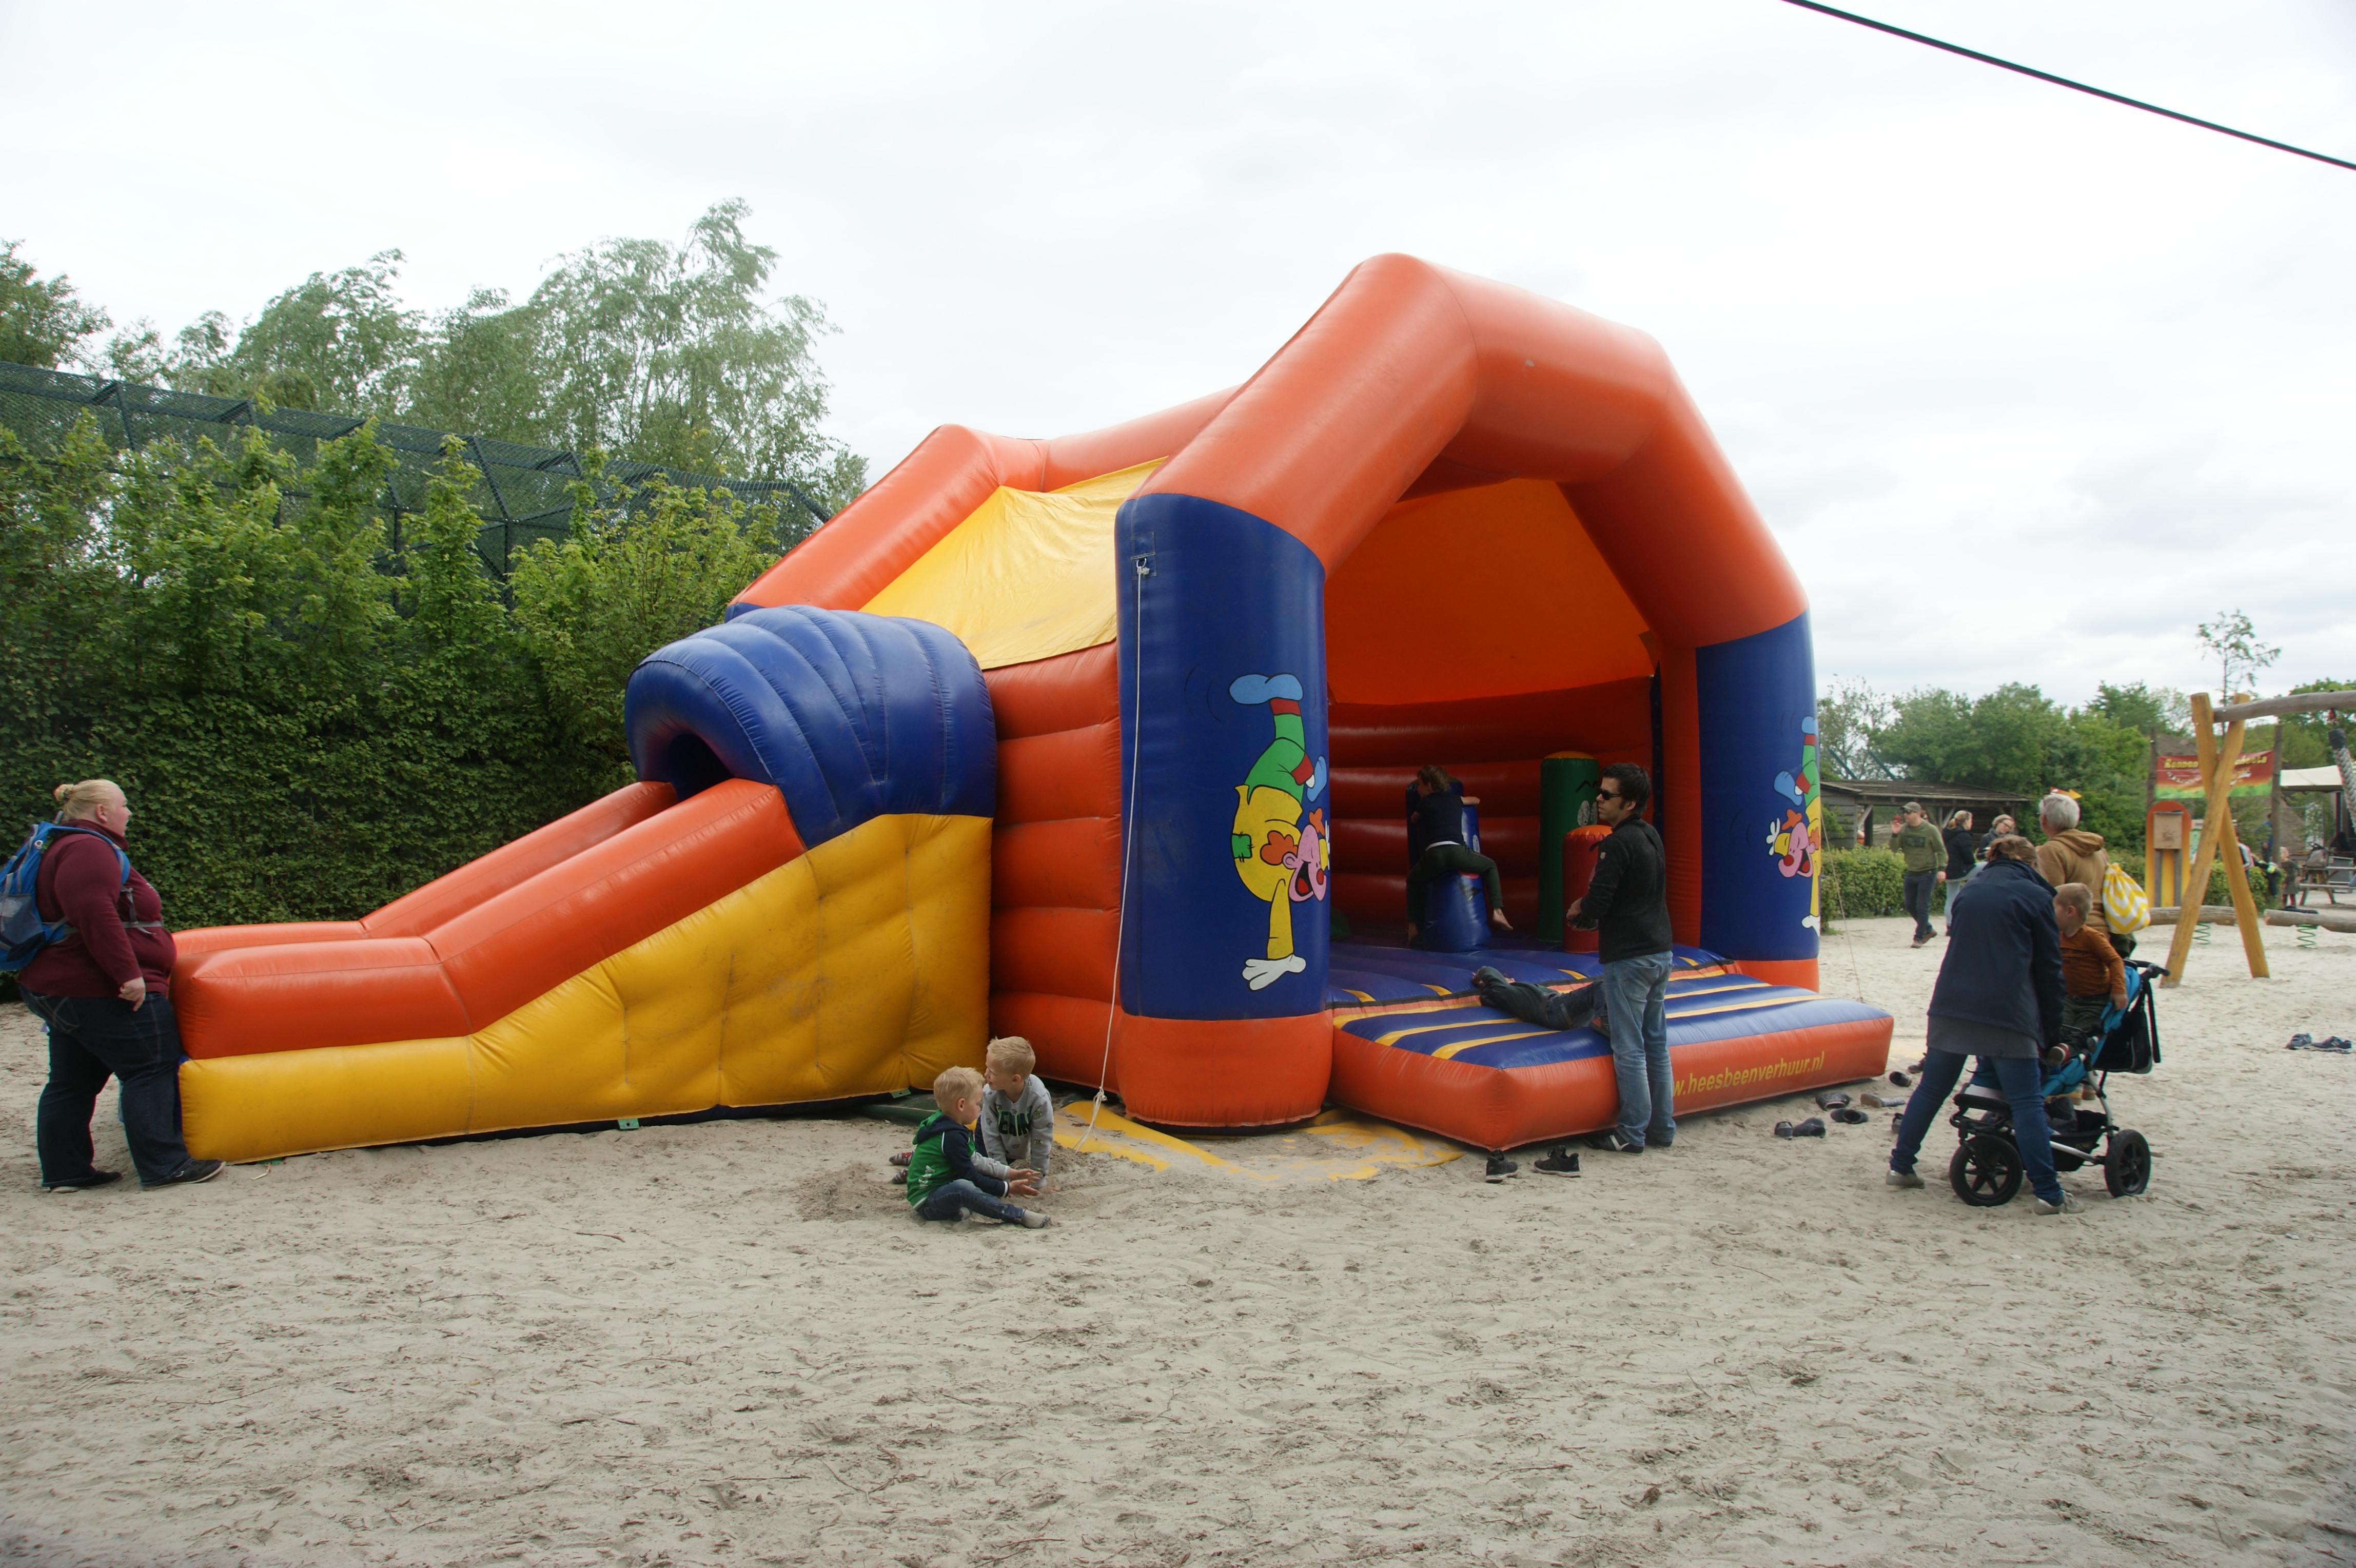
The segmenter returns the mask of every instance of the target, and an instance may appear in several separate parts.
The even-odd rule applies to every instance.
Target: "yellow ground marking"
[[[1090,1103],[1080,1100],[1059,1111],[1054,1137],[1060,1147],[1114,1155],[1161,1171],[1185,1156],[1244,1179],[1274,1184],[1371,1179],[1385,1167],[1402,1168],[1438,1165],[1461,1157],[1466,1151],[1456,1144],[1337,1110],[1325,1111],[1308,1126],[1283,1132],[1218,1139],[1225,1155],[1136,1122],[1108,1109],[1098,1112],[1095,1133],[1087,1133]]]

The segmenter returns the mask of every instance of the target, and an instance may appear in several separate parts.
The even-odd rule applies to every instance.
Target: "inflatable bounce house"
[[[1493,1149],[1605,1125],[1615,1103],[1605,1039],[1517,1023],[1470,996],[1474,966],[1561,988],[1598,972],[1558,911],[1597,830],[1578,828],[1578,797],[1612,760],[1650,769],[1679,960],[1668,1022],[1681,1112],[1861,1078],[1884,1067],[1891,1021],[1874,1008],[1816,994],[1815,676],[1804,593],[1655,343],[1557,302],[1397,255],[1366,262],[1246,385],[1090,435],[1033,441],[945,427],[742,595],[724,624],[652,654],[630,680],[625,718],[639,781],[357,922],[189,932],[173,985],[184,1033],[183,1101],[191,1151],[223,1158],[839,1099],[921,1087],[998,1033],[1028,1036],[1047,1077],[1118,1092],[1131,1118],[1183,1130],[1283,1126],[1340,1103]],[[1515,937],[1490,936],[1470,878],[1436,885],[1420,948],[1406,942],[1407,786],[1424,763],[1441,764],[1477,797]]]

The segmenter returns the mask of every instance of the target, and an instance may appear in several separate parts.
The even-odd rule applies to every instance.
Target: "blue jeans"
[[[21,993],[27,1009],[48,1025],[49,1072],[37,1106],[36,1139],[43,1185],[75,1182],[93,1175],[91,1123],[97,1096],[111,1076],[120,1079],[120,1111],[134,1167],[143,1183],[153,1184],[177,1173],[190,1161],[181,1136],[177,1077],[182,1052],[169,998],[151,991],[137,1010],[118,998],[54,997],[27,990]]]
[[[1914,939],[1920,940],[1933,934],[1929,917],[1938,874],[1935,870],[1904,873],[1902,882],[1904,908],[1916,921]]]
[[[968,1210],[1003,1221],[1019,1224],[1024,1213],[1021,1208],[989,1195],[969,1180],[955,1179],[937,1187],[915,1207],[920,1219],[942,1221],[954,1220]]]
[[[1673,954],[1665,952],[1604,963],[1601,981],[1607,1012],[1619,1101],[1618,1130],[1639,1145],[1668,1146],[1676,1131],[1672,1112],[1674,1092],[1665,1029],[1665,989],[1673,966]]]
[[[2051,1154],[2050,1131],[2041,1094],[2046,1071],[2037,1059],[2021,1058],[1985,1058],[1979,1059],[1994,1071],[2012,1110],[2014,1138],[2034,1194],[2049,1202],[2059,1203],[2062,1196]],[[1924,1067],[1903,1112],[1889,1167],[1901,1174],[1912,1174],[1918,1153],[1933,1120],[1944,1111],[1968,1058],[1959,1054],[1934,1049],[1925,1052]]]

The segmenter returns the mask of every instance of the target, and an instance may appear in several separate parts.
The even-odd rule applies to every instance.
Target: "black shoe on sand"
[[[1532,1168],[1539,1173],[1560,1176],[1574,1177],[1580,1176],[1580,1156],[1566,1144],[1558,1144],[1551,1148],[1547,1156],[1535,1162]]]
[[[144,1190],[155,1190],[173,1186],[199,1184],[212,1179],[223,1167],[224,1162],[218,1160],[191,1160],[171,1175],[156,1182],[144,1184]]]
[[[1774,1128],[1774,1136],[1786,1139],[1814,1137],[1820,1138],[1826,1136],[1826,1124],[1820,1118],[1810,1117],[1796,1124],[1789,1122],[1779,1122]]]
[[[1640,1155],[1644,1150],[1644,1144],[1627,1137],[1617,1126],[1588,1136],[1585,1141],[1588,1147],[1601,1151]]]
[[[1491,1183],[1500,1183],[1517,1173],[1519,1165],[1501,1154],[1491,1154],[1487,1159],[1484,1179]]]

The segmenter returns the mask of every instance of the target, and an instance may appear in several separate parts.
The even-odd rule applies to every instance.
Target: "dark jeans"
[[[43,1185],[78,1181],[92,1175],[91,1123],[97,1096],[111,1076],[120,1079],[120,1111],[134,1164],[143,1183],[161,1182],[190,1161],[181,1136],[177,1077],[182,1052],[169,998],[152,992],[136,1010],[118,998],[56,998],[27,990],[22,993],[25,1004],[48,1028],[49,1071],[37,1110],[37,1144]]]
[[[1503,909],[1501,882],[1494,861],[1459,843],[1444,843],[1429,846],[1408,873],[1406,883],[1407,922],[1419,928],[1425,923],[1424,892],[1431,882],[1446,875],[1477,874],[1483,877],[1491,912]]]
[[[1024,1212],[1021,1208],[987,1194],[970,1180],[956,1179],[937,1187],[915,1208],[920,1219],[937,1221],[956,1220],[966,1210],[1010,1223],[1020,1223]]]
[[[1929,917],[1938,874],[1935,869],[1922,872],[1907,872],[1903,874],[1903,897],[1905,912],[1914,918],[1916,923],[1914,936],[1919,940],[1933,934]]]
[[[2051,1149],[2051,1133],[2040,1092],[2046,1076],[2040,1064],[2031,1058],[1978,1058],[1993,1069],[2012,1109],[2014,1138],[2034,1194],[2049,1202],[2059,1203],[2062,1197]],[[1923,1069],[1903,1112],[1889,1167],[1901,1174],[1912,1174],[1922,1142],[1933,1122],[1945,1110],[1968,1058],[1955,1053],[1934,1049],[1926,1052]]]
[[[1527,983],[1509,982],[1485,967],[1474,976],[1475,992],[1483,1003],[1525,1022],[1547,1028],[1567,1030],[1590,1026],[1601,1001],[1601,984],[1591,983],[1562,993]]]
[[[2102,1018],[2110,1002],[2107,994],[2088,997],[2067,996],[2064,1001],[2062,1022],[2063,1044],[2075,1047],[2099,1036]]]

